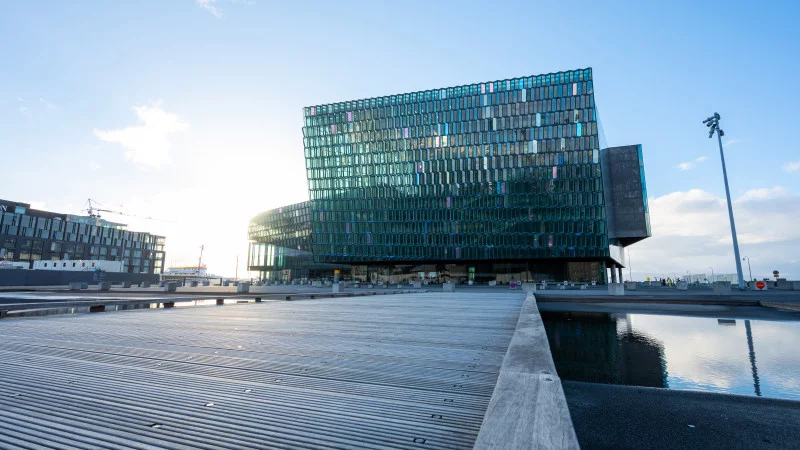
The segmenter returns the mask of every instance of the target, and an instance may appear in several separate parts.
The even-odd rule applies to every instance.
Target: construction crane
[[[140,219],[153,220],[174,223],[173,221],[155,218],[148,216],[141,216],[129,214],[119,211],[112,210],[101,208],[95,206],[104,206],[93,199],[89,198],[86,203],[88,207],[81,211],[86,211],[89,217],[94,218],[101,218],[101,212],[115,214],[129,217],[140,218]]]

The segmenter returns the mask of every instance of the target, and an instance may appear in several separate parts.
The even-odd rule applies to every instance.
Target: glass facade
[[[305,107],[303,134],[309,192],[309,240],[304,241],[317,263],[351,264],[356,272],[382,267],[377,273],[405,273],[423,265],[433,265],[437,274],[449,266],[458,273],[534,273],[541,279],[605,280],[606,262],[622,263],[616,240],[609,238],[605,193],[600,159],[602,136],[595,106],[592,69],[584,69],[315,106]]]
[[[251,220],[248,233],[251,242],[249,247],[248,264],[249,271],[258,271],[260,279],[276,281],[287,281],[295,279],[307,279],[316,275],[321,276],[325,273],[334,269],[335,265],[315,263],[311,250],[311,207],[308,201],[263,212]]]
[[[591,69],[571,71],[305,108],[304,140],[312,208],[313,252],[321,261],[358,263],[384,261],[429,261],[608,257],[598,139]]]
[[[28,262],[43,260],[75,259],[123,261],[123,271],[130,273],[140,273],[157,274],[163,271],[165,254],[164,250],[165,238],[144,232],[127,231],[126,225],[110,222],[103,219],[55,213],[30,209],[29,204],[0,200],[0,249],[7,261]]]

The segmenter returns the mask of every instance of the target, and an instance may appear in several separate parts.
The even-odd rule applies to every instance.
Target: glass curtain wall
[[[577,70],[304,108],[304,141],[310,199],[311,249],[318,262],[355,263],[383,262],[529,260],[559,258],[575,260],[603,260],[609,255],[599,155],[600,148],[591,69]]]

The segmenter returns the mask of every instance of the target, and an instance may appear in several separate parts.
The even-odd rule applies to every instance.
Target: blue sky
[[[793,226],[800,218],[800,144],[793,137],[800,100],[796,83],[800,45],[794,35],[799,7],[796,2],[671,2],[658,7],[640,2],[345,2],[269,2],[261,0],[154,0],[133,2],[81,1],[8,2],[0,22],[0,150],[5,168],[0,198],[33,202],[51,210],[78,213],[89,196],[112,208],[178,222],[128,220],[132,227],[168,234],[168,263],[191,263],[203,243],[211,271],[232,275],[237,255],[246,256],[246,220],[261,210],[307,199],[301,132],[302,106],[592,66],[594,70],[597,103],[609,145],[643,144],[654,237],[631,248],[634,276],[734,271],[718,150],[700,121],[715,111],[722,115],[730,183],[743,255],[751,256],[755,277],[767,276],[774,269],[800,278],[800,232]]]

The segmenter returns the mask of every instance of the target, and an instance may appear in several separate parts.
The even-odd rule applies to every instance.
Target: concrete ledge
[[[609,283],[608,286],[608,294],[612,296],[624,296],[625,294],[624,284],[622,283]]]
[[[108,298],[96,297],[81,299],[68,298],[63,301],[12,303],[0,305],[0,318],[15,318],[70,314],[80,314],[86,312],[93,306],[97,306],[102,299],[105,312],[135,309],[149,309],[155,304],[163,304],[164,309],[174,307],[177,302],[188,303],[203,301],[210,301],[222,298],[235,298],[237,303],[251,303],[249,299],[253,299],[254,303],[260,303],[266,300],[276,300],[283,299],[291,301],[298,300],[309,300],[319,298],[333,298],[376,295],[375,291],[358,293],[346,292],[337,294],[331,293],[297,293],[289,295],[282,293],[267,293],[275,298],[263,297],[263,293],[255,296],[244,294],[227,293],[225,297],[188,295],[184,296],[170,292],[169,296],[125,298]],[[379,292],[383,295],[390,294],[399,294],[426,293],[431,291],[398,290]],[[195,304],[194,306],[201,307],[205,304]],[[239,300],[242,298],[250,298],[247,300]]]
[[[577,439],[561,383],[556,373],[543,323],[533,294],[529,292],[521,310],[517,326],[502,364],[497,382],[483,421],[474,449],[489,449],[580,448]]]
[[[714,295],[731,295],[731,282],[725,281],[715,281],[713,284],[713,291]]]

